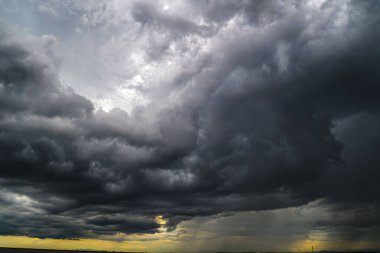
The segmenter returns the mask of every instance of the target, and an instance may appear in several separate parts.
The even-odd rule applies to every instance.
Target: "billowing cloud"
[[[5,21],[0,24],[0,202],[7,207],[0,210],[1,234],[59,238],[81,238],[123,233],[153,233],[161,231],[162,226],[171,231],[182,221],[197,217],[244,211],[267,210],[301,206],[320,199],[347,214],[343,219],[327,219],[306,225],[308,229],[337,229],[341,236],[355,235],[357,228],[372,224],[378,228],[379,200],[379,159],[376,152],[380,147],[380,100],[379,10],[377,2],[346,2],[216,1],[162,3],[144,2],[123,4],[114,2],[99,3],[85,2],[39,2],[36,11],[45,14],[35,20],[52,18],[58,26],[56,35],[35,35]],[[358,211],[369,212],[367,219],[355,219]],[[158,214],[166,218],[166,224],[157,223]],[[83,71],[72,66],[88,67]],[[73,85],[62,80],[73,80]]]

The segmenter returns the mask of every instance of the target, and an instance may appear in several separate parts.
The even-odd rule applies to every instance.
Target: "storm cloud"
[[[65,29],[74,29],[74,23],[86,38],[99,37],[95,44],[83,49],[83,54],[95,59],[91,49],[104,56],[104,63],[96,59],[89,66],[75,56],[76,50],[87,45],[72,45],[72,52],[60,44],[60,36],[34,34],[4,19],[0,24],[0,202],[1,235],[24,235],[43,238],[84,238],[121,233],[158,233],[162,227],[170,231],[180,223],[195,217],[302,206],[319,199],[348,215],[341,219],[320,220],[309,226],[318,229],[335,229],[348,238],[364,227],[373,227],[367,233],[378,234],[380,209],[379,187],[380,113],[380,4],[375,1],[328,1],[323,3],[296,1],[210,1],[176,2],[177,13],[165,5],[163,10],[156,2],[127,3],[125,16],[119,16],[113,2],[94,5],[89,3],[53,2],[46,6],[41,2],[38,8],[49,19],[59,20],[60,15],[76,17],[65,21]],[[83,76],[94,75],[86,79],[95,81],[78,85],[62,81],[61,72],[65,67],[65,53],[69,63],[94,67],[94,74],[83,69]],[[118,102],[116,92],[132,94],[130,108],[123,103],[102,109],[102,103],[114,97]],[[119,57],[134,56],[122,66],[108,64],[107,57]],[[118,32],[129,27],[127,35],[104,41],[109,30]],[[103,98],[91,90],[101,86],[106,91]],[[167,219],[166,224],[158,224],[154,219],[159,214]],[[357,212],[368,212],[367,218],[357,219]],[[96,81],[97,73],[103,69],[105,76]],[[114,85],[121,80],[128,86]],[[102,84],[109,76],[111,84]]]

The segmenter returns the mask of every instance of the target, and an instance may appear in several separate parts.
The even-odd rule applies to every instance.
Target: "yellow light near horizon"
[[[311,252],[313,247],[313,252],[329,250],[332,251],[361,250],[365,249],[370,250],[378,250],[380,247],[380,242],[363,240],[357,241],[333,240],[324,240],[320,241],[316,240],[300,240],[295,242],[289,247],[288,251],[299,252]]]
[[[0,236],[0,245],[3,247],[10,247],[29,248],[52,249],[80,250],[113,250],[117,249],[124,250],[141,249],[141,246],[137,245],[129,244],[123,244],[119,242],[111,241],[107,241],[92,239],[80,239],[76,240],[62,239],[44,239],[34,238],[23,236]]]
[[[157,233],[148,235],[144,234],[128,236],[125,241],[118,241],[94,239],[80,239],[76,240],[60,239],[42,239],[23,236],[0,236],[0,247],[41,249],[64,250],[87,250],[104,251],[155,252],[175,252],[182,251],[201,250],[208,246],[212,247],[206,249],[214,250],[213,246],[220,246],[220,240],[226,243],[227,238],[218,238],[213,241],[209,239],[202,240],[195,240],[191,241],[187,240],[182,241],[177,239],[169,239],[167,233]],[[314,252],[325,250],[345,251],[346,250],[360,250],[364,249],[373,250],[378,250],[380,247],[380,242],[361,240],[356,241],[330,240],[304,240],[296,241],[290,245],[277,245],[284,248],[277,248],[275,251],[310,252],[313,245]],[[231,237],[229,243],[234,243],[235,237]],[[240,241],[235,245],[242,245]],[[256,247],[253,243],[251,247]],[[246,238],[248,242],[250,238]]]
[[[19,248],[49,249],[56,250],[86,250],[109,251],[143,251],[147,252],[164,251],[170,250],[173,245],[173,241],[164,239],[158,240],[151,240],[145,241],[142,237],[141,240],[113,241],[109,240],[89,239],[80,239],[76,240],[62,239],[44,239],[21,236],[0,236],[0,247]]]

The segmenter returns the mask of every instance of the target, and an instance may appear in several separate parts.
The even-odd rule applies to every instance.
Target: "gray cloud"
[[[159,72],[151,71],[156,77],[149,77],[146,85],[136,85],[136,89],[150,100],[152,104],[135,106],[129,111],[117,108],[108,111],[94,110],[94,103],[60,81],[59,62],[51,52],[55,39],[50,36],[34,36],[4,22],[0,24],[0,138],[1,186],[5,193],[0,201],[19,211],[13,213],[8,208],[0,212],[1,219],[5,224],[0,233],[41,237],[90,237],[115,233],[155,233],[159,227],[152,219],[160,213],[168,218],[168,229],[174,229],[180,222],[194,217],[241,211],[266,210],[299,206],[321,198],[332,205],[339,205],[347,212],[355,212],[354,203],[371,212],[367,219],[353,224],[354,215],[342,220],[318,222],[320,227],[345,231],[347,227],[359,227],[377,220],[379,200],[377,179],[379,160],[375,151],[379,149],[379,83],[378,12],[380,6],[374,2],[347,2],[343,10],[338,2],[327,2],[318,8],[313,8],[302,2],[286,5],[278,1],[237,2],[229,1],[197,1],[189,16],[167,14],[150,3],[129,5],[131,17],[132,29],[139,27],[143,42],[146,34],[157,36],[162,46],[158,48],[155,40],[147,39],[144,54],[151,63],[172,59],[180,61],[175,72],[162,77]],[[116,18],[108,8],[100,5],[101,13],[89,8],[86,24],[94,29],[103,29],[108,19]],[[201,18],[207,25],[195,23]],[[38,233],[31,227],[45,229]],[[183,52],[185,56],[179,56],[172,52]],[[170,46],[180,48],[171,52]]]

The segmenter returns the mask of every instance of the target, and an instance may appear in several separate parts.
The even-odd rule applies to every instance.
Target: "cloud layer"
[[[0,22],[0,204],[5,207],[0,210],[0,234],[58,238],[79,238],[124,233],[156,233],[164,225],[155,223],[154,216],[161,215],[168,219],[166,228],[171,231],[182,221],[195,217],[242,211],[267,210],[299,206],[320,199],[350,213],[347,219],[319,222],[314,227],[350,231],[372,225],[378,233],[379,191],[380,161],[376,151],[380,149],[380,57],[379,4],[373,1],[351,2],[330,1],[320,4],[316,2],[246,1],[195,1],[190,7],[190,2],[177,2],[171,6],[153,2],[130,3],[122,7],[113,2],[101,4],[52,1],[38,6],[38,10],[57,22],[71,15],[76,18],[65,20],[65,27],[77,26],[79,44],[59,46],[61,37],[32,35],[18,26]],[[91,72],[84,70],[82,77],[95,82],[69,86],[62,82],[60,64],[65,72],[71,69],[55,57],[55,50],[66,53],[69,63],[93,67]],[[370,220],[354,220],[358,205],[371,212]],[[105,108],[103,104],[113,98],[121,104]],[[83,48],[82,59],[75,55],[75,49]],[[86,38],[89,46],[80,44],[79,38]],[[116,34],[113,39],[106,39],[110,30]],[[93,90],[104,91],[105,97],[100,97]],[[126,12],[126,16],[120,16],[119,7]],[[96,43],[89,42],[98,34]],[[96,77],[102,69],[102,78]]]

